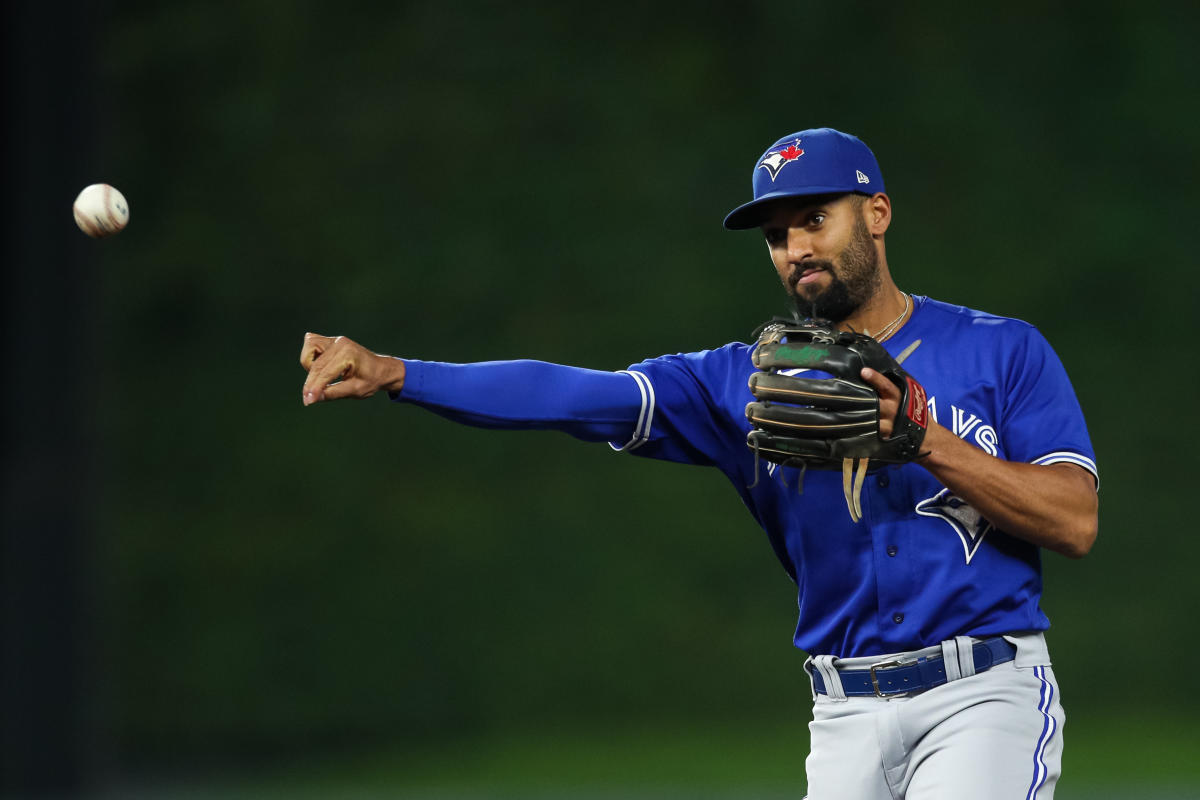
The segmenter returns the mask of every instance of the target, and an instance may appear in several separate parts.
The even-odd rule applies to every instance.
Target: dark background
[[[304,763],[302,786],[371,786],[392,795],[420,781],[443,786],[685,785],[693,781],[802,790],[809,689],[790,641],[795,591],[756,527],[718,473],[628,458],[554,434],[470,430],[384,399],[302,408],[297,355],[305,330],[348,335],[384,353],[454,361],[526,357],[615,370],[644,357],[743,340],[784,302],[759,236],[722,231],[721,216],[746,198],[755,157],[786,132],[827,124],[862,136],[879,158],[894,207],[888,259],[902,289],[1034,322],[1058,349],[1087,415],[1102,474],[1100,541],[1083,562],[1045,557],[1051,645],[1069,716],[1064,787],[1187,787],[1196,781],[1195,601],[1194,446],[1194,236],[1198,155],[1194,6],[1114,2],[969,12],[955,4],[576,4],[246,2],[235,5],[131,2],[20,7],[6,30],[6,105],[16,111],[5,154],[13,208],[5,223],[6,416],[4,598],[5,789],[14,794],[148,791],[246,781],[286,787]],[[83,185],[104,181],[124,191],[133,212],[127,232],[94,243],[74,229],[69,205]]]

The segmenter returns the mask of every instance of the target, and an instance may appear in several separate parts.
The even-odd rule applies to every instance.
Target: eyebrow
[[[828,213],[829,207],[829,203],[821,203],[800,207],[789,212],[789,219],[793,216],[801,216],[806,217],[817,211],[822,211]],[[765,220],[761,223],[760,227],[769,229],[770,228],[788,227],[787,223],[780,223],[773,220]]]

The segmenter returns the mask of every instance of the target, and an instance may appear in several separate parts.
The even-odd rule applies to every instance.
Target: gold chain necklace
[[[900,315],[885,327],[874,337],[877,341],[882,342],[894,333],[895,329],[908,313],[911,307],[911,298],[907,293],[903,293],[905,298],[905,307]]]

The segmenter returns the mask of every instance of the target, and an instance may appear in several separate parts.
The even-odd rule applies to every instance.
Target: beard
[[[829,286],[822,290],[811,285],[797,286],[802,269],[796,269],[784,282],[784,286],[799,316],[825,319],[838,324],[852,315],[876,294],[881,284],[878,256],[870,233],[862,217],[857,215],[850,241],[835,260],[811,260],[804,262],[804,268],[817,267],[825,269],[832,277]]]

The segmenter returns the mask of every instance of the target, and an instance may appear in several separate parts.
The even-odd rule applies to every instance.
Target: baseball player
[[[1098,532],[1098,471],[1082,413],[1062,364],[1041,334],[1029,324],[903,292],[893,280],[884,246],[892,209],[875,156],[862,141],[824,127],[791,134],[774,143],[754,164],[753,199],[726,216],[726,229],[761,229],[775,268],[801,319],[787,336],[805,334],[809,346],[790,346],[775,325],[758,342],[653,358],[612,373],[531,361],[450,364],[378,355],[345,338],[306,334],[300,359],[308,374],[301,396],[305,404],[388,391],[392,398],[477,427],[555,429],[632,454],[718,468],[729,478],[798,588],[799,615],[793,642],[803,651],[815,701],[806,776],[813,799],[978,798],[1051,798],[1060,773],[1064,712],[1043,633],[1050,624],[1040,607],[1042,548],[1077,558],[1089,552]],[[822,423],[781,422],[766,441],[762,410],[789,394],[800,398],[790,412]],[[860,355],[878,342],[873,359],[838,379],[830,352]],[[910,446],[899,459],[883,460],[869,446],[897,441],[901,430]],[[864,424],[870,432],[847,444],[839,430]],[[831,458],[786,455],[817,447]],[[839,410],[852,401],[832,397],[854,392],[855,412]],[[817,360],[781,362],[783,351]]]

